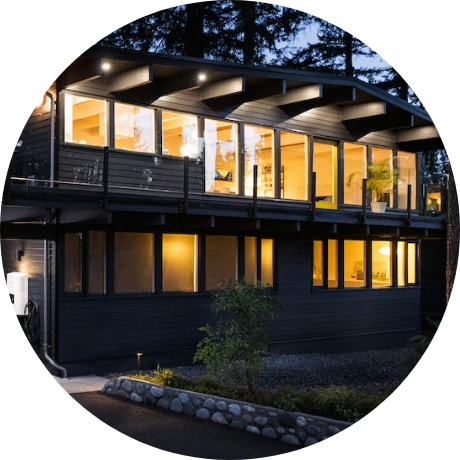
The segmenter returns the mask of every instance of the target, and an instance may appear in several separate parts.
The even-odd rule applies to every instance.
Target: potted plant
[[[393,186],[398,182],[399,176],[399,172],[397,168],[391,168],[388,161],[383,162],[368,166],[369,177],[367,180],[367,189],[372,192],[371,211],[378,213],[384,213],[386,209],[387,201],[385,194],[389,193],[393,190]]]

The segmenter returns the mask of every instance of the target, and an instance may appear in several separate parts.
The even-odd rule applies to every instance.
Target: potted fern
[[[387,201],[385,198],[385,194],[390,192],[393,190],[393,186],[399,181],[399,172],[397,168],[391,169],[389,162],[385,161],[383,162],[368,166],[369,177],[367,180],[367,189],[372,192],[371,211],[378,213],[384,213],[386,209]]]

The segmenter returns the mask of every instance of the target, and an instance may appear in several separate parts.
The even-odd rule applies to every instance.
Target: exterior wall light
[[[198,76],[198,80],[199,82],[203,82],[206,81],[207,77],[206,74],[202,73],[201,72]]]
[[[111,67],[110,63],[106,62],[104,62],[101,67],[103,71],[108,71],[112,68]]]

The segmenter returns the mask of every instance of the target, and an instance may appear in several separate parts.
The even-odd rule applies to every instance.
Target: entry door
[[[313,147],[313,171],[316,172],[316,208],[337,209],[338,197],[338,188],[337,183],[338,179],[337,172],[337,145],[323,141],[315,141]]]

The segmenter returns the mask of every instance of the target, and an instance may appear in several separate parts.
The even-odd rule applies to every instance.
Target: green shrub
[[[291,387],[287,385],[281,385],[276,391],[274,395],[273,401],[273,405],[276,407],[286,411],[298,411],[301,401],[300,392]]]
[[[266,353],[268,345],[268,332],[269,324],[281,306],[276,299],[268,294],[266,290],[259,285],[255,286],[239,280],[233,285],[219,292],[215,295],[211,313],[216,317],[215,325],[207,324],[199,329],[205,333],[205,337],[199,342],[194,358],[194,362],[203,362],[210,371],[215,373],[222,381],[231,382],[235,387],[244,386],[254,395],[254,383],[261,370],[263,357]]]

